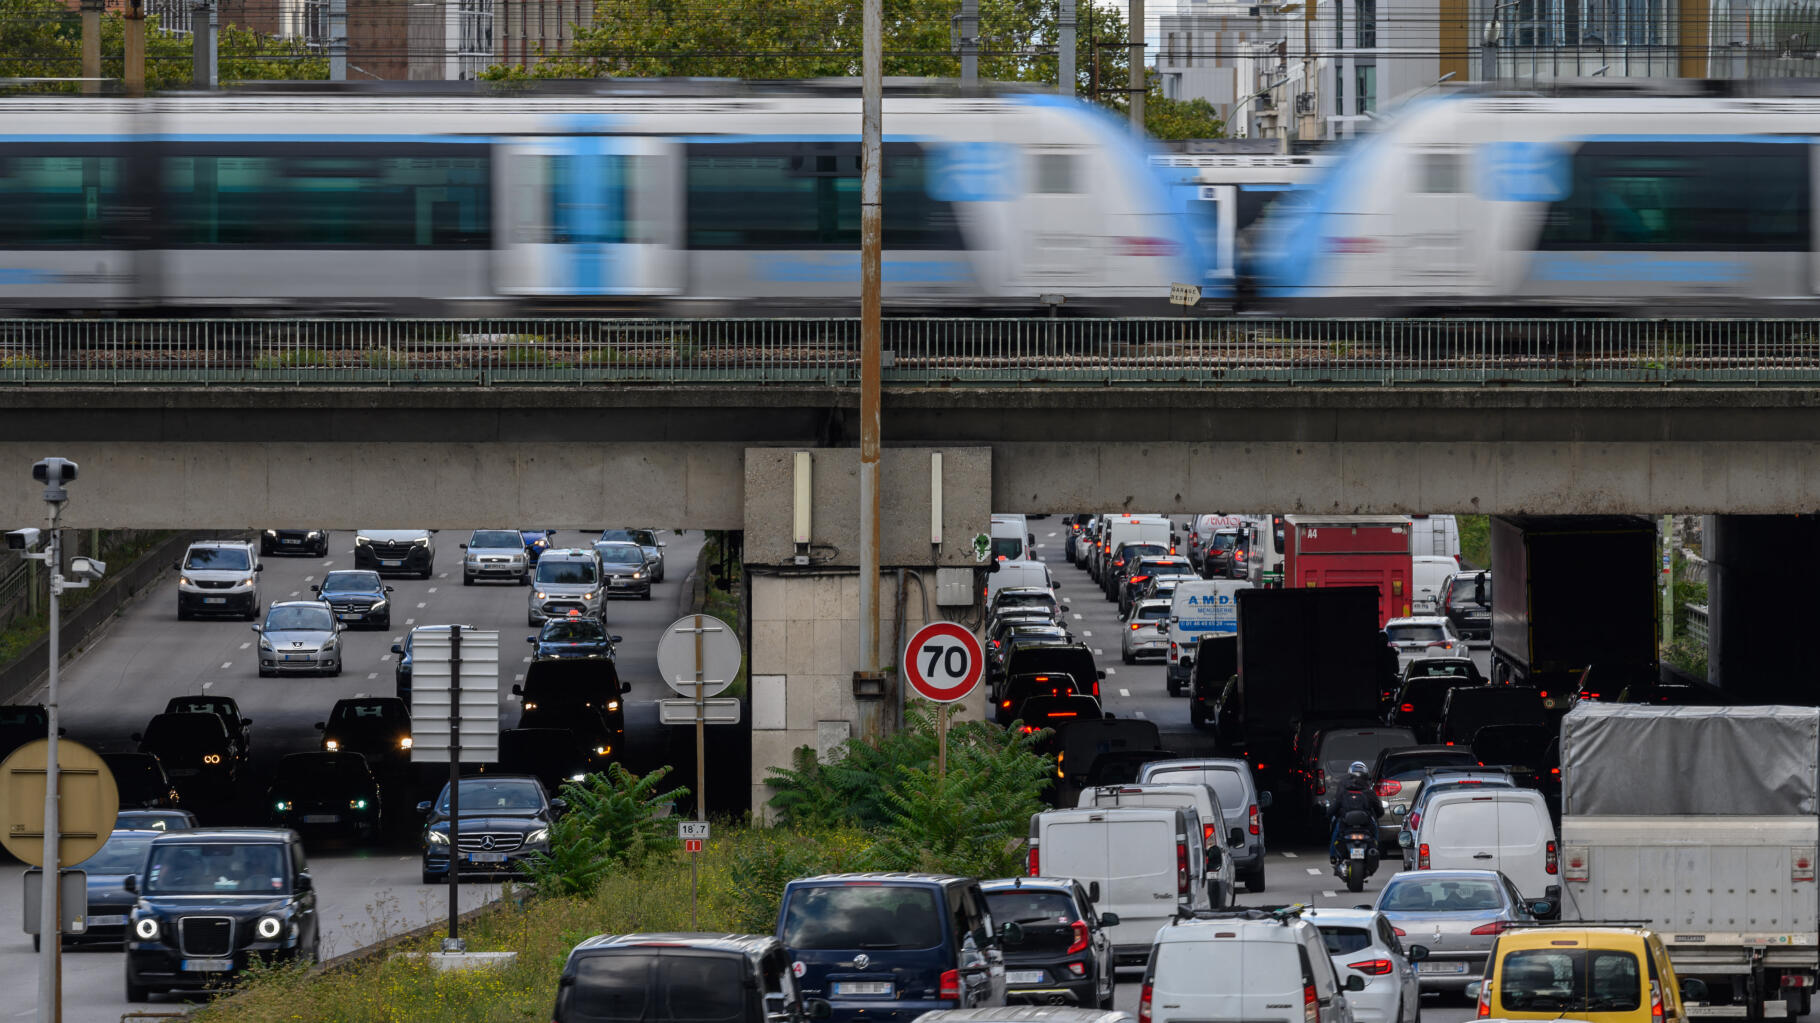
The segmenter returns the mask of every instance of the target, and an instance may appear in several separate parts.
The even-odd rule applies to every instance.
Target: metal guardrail
[[[1688,636],[1704,649],[1708,644],[1709,626],[1708,605],[1704,604],[1687,603],[1683,605],[1685,615]]]
[[[884,322],[884,380],[894,385],[1362,385],[1742,385],[1820,383],[1820,320],[1304,319],[893,318]],[[178,384],[487,385],[795,383],[850,386],[859,380],[859,322],[852,318],[793,319],[235,320],[0,320],[0,384]]]

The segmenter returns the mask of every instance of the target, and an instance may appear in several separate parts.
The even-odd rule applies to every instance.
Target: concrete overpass
[[[1820,388],[1800,386],[1377,387],[1236,385],[1209,387],[1040,385],[935,387],[897,384],[885,393],[884,436],[893,447],[989,449],[989,508],[1037,511],[1123,508],[1186,513],[1212,508],[1288,511],[1558,513],[1793,513],[1820,507]],[[0,486],[0,522],[34,523],[43,511],[24,467],[51,452],[83,463],[81,526],[236,528],[284,522],[354,528],[404,520],[436,527],[492,522],[588,529],[606,522],[651,521],[686,528],[744,529],[747,449],[772,447],[826,449],[829,457],[857,459],[857,391],[845,386],[717,383],[672,385],[323,386],[0,386],[0,464],[18,467],[19,486]]]

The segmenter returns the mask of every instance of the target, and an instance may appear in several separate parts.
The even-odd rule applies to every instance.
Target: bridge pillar
[[[883,683],[859,678],[859,592],[858,549],[859,453],[856,448],[748,448],[744,460],[745,571],[750,583],[750,674],[752,698],[752,810],[764,815],[772,792],[764,782],[772,768],[790,766],[797,749],[807,747],[823,758],[848,738],[895,729],[902,721],[903,694],[897,666],[908,635],[931,620],[950,619],[978,625],[979,600],[973,585],[973,536],[990,531],[991,449],[978,448],[887,448],[880,464],[881,572],[876,581]],[[983,718],[984,692],[976,690],[962,714]],[[799,481],[798,451],[808,451],[807,476]],[[807,521],[798,511],[807,497]]]
[[[1820,704],[1820,684],[1815,678],[1809,638],[1820,613],[1820,517],[1809,515],[1717,515],[1708,521],[1702,553],[1709,563],[1709,624],[1708,661],[1710,681],[1739,701]]]

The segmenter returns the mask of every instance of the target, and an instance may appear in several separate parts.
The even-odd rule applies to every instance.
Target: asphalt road
[[[505,582],[463,587],[459,546],[469,533],[443,530],[436,538],[436,574],[432,579],[392,578],[394,613],[390,632],[344,632],[346,667],[339,678],[258,678],[253,633],[246,621],[176,621],[174,572],[169,590],[155,589],[131,606],[61,674],[60,699],[66,735],[102,753],[136,749],[131,737],[174,696],[204,693],[234,697],[252,724],[251,769],[231,804],[198,808],[208,824],[264,825],[264,792],[276,761],[284,754],[319,748],[314,723],[324,720],[337,698],[394,693],[392,644],[412,625],[457,623],[501,630],[501,727],[515,726],[519,707],[508,691],[527,660],[526,589]],[[311,844],[311,868],[321,900],[325,958],[446,916],[446,887],[420,884],[415,802],[429,797],[447,768],[432,767],[385,789],[388,839],[375,848]],[[629,682],[627,733],[632,752],[656,746],[656,700],[672,695],[659,681],[654,652],[659,631],[687,608],[689,580],[704,535],[696,530],[680,536],[665,531],[667,572],[650,601],[616,600],[608,610],[609,629],[624,638],[616,653],[621,678]],[[65,1023],[115,1023],[126,1010],[122,952],[69,951],[64,958]],[[16,993],[0,1018],[29,1018],[35,1009],[37,958],[22,927],[22,866],[9,861],[0,871],[0,926],[14,937],[0,939],[0,989]],[[352,533],[336,532],[327,558],[266,557],[260,592],[264,602],[309,597],[309,585],[334,568],[353,568]],[[464,885],[464,910],[493,896],[497,885]],[[593,537],[566,531],[557,542],[582,544]],[[20,702],[43,702],[41,691]]]

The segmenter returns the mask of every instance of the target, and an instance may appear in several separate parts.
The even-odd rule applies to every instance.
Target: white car
[[[1170,612],[1170,601],[1154,599],[1137,601],[1122,623],[1121,648],[1122,662],[1127,665],[1135,664],[1140,657],[1166,657],[1168,638],[1165,630]]]
[[[1364,989],[1345,993],[1357,1023],[1419,1023],[1420,989],[1414,963],[1427,955],[1425,947],[1417,954],[1413,946],[1405,949],[1388,920],[1375,909],[1307,909],[1301,915],[1320,930],[1332,962],[1342,981],[1357,975],[1365,981]]]
[[[1417,616],[1391,619],[1384,627],[1392,645],[1397,649],[1399,674],[1415,660],[1430,657],[1470,658],[1470,651],[1466,640],[1459,635],[1448,617],[1438,616]]]

